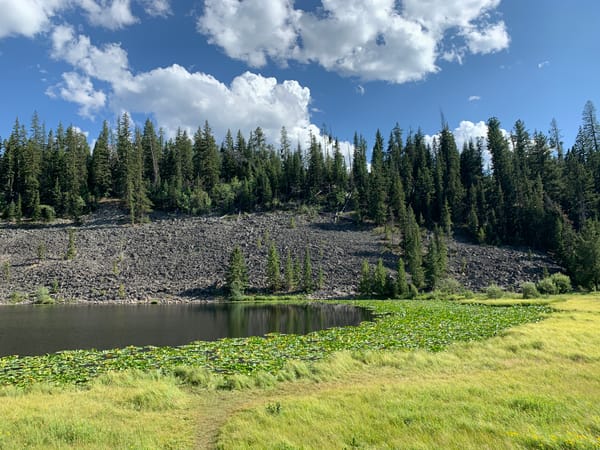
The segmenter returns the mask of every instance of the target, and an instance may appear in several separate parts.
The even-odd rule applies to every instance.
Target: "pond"
[[[298,305],[274,304],[206,303],[201,304],[147,305],[104,305],[0,306],[0,356],[15,355],[41,355],[62,350],[79,349],[108,349],[129,346],[174,346],[186,344],[196,340],[215,340],[227,337],[261,336],[272,332],[302,334],[333,327],[358,325],[361,321],[372,319],[370,311],[347,305],[317,304],[304,304]]]

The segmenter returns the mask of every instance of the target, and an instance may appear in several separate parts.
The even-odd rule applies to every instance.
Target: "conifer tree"
[[[386,284],[387,274],[383,264],[383,261],[380,257],[373,273],[372,288],[375,294],[379,296],[385,295],[386,291]]]
[[[229,298],[233,300],[240,300],[243,296],[247,287],[248,281],[247,269],[242,251],[239,245],[236,246],[230,256],[229,263],[226,275],[226,288]]]
[[[104,121],[101,132],[96,141],[92,157],[91,172],[93,191],[94,195],[98,198],[106,197],[110,194],[112,182],[111,176],[109,138],[110,134],[107,121]]]
[[[267,265],[267,281],[269,288],[272,292],[276,292],[280,289],[281,285],[280,262],[279,253],[276,247],[274,242],[271,242],[268,252]]]
[[[372,278],[371,269],[367,261],[368,260],[363,260],[361,270],[361,275],[358,288],[360,294],[365,295],[371,295],[372,291]]]
[[[286,255],[286,260],[284,270],[285,286],[288,292],[294,290],[295,286],[295,281],[293,261],[290,249],[288,247]]]
[[[308,293],[313,291],[312,266],[310,251],[308,245],[305,250],[304,260],[303,264],[302,281],[302,286],[304,291]]]
[[[405,267],[403,259],[399,257],[398,262],[396,281],[396,287],[397,295],[401,298],[406,298],[408,294],[408,288],[409,290],[408,284],[406,278]]]
[[[424,283],[424,279],[421,237],[420,228],[417,222],[413,211],[411,207],[409,207],[407,215],[407,222],[404,239],[404,255],[407,261],[408,269],[411,274],[412,282],[417,288],[421,288]]]

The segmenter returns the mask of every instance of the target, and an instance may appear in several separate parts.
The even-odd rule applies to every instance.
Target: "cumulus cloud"
[[[481,97],[477,95],[471,95],[473,96],[469,96],[468,99],[469,102],[473,102],[481,100]]]
[[[384,80],[396,83],[419,80],[438,70],[437,59],[460,60],[468,53],[488,54],[508,47],[509,39],[504,22],[491,22],[491,15],[501,0],[404,0],[401,8],[397,0],[323,0],[315,12],[294,8],[294,0],[271,0],[267,9],[261,0],[206,0],[203,14],[197,21],[198,30],[208,36],[209,42],[220,47],[231,57],[245,61],[252,66],[261,67],[270,59],[283,62],[293,60],[308,63],[314,62],[331,71],[365,80]],[[458,36],[464,41],[459,47],[444,48],[444,43]]]
[[[17,35],[22,35],[28,37],[32,37],[46,28],[49,24],[52,17],[59,11],[67,5],[67,0],[0,0],[0,27],[0,38]]]
[[[131,4],[130,0],[79,0],[79,4],[86,13],[89,21],[92,25],[104,27],[110,29],[119,29],[128,26],[137,22],[138,20],[133,14],[131,10]]]
[[[499,51],[508,47],[510,40],[504,21],[501,21],[495,24],[487,25],[480,27],[468,27],[463,32],[469,50],[475,54],[487,54]]]
[[[47,94],[79,104],[81,115],[89,116],[99,108],[107,107],[117,113],[124,111],[152,115],[170,136],[180,127],[193,132],[205,119],[209,121],[217,137],[222,138],[229,127],[234,131],[238,129],[247,134],[259,125],[272,142],[278,142],[281,127],[286,126],[290,140],[306,147],[311,135],[321,138],[320,130],[310,122],[311,92],[292,79],[280,82],[276,79],[249,72],[236,77],[227,85],[208,74],[191,71],[177,64],[140,73],[134,73],[129,65],[127,52],[118,44],[107,44],[101,47],[95,46],[86,35],[77,35],[72,27],[60,26],[55,28],[51,36],[52,48],[51,54],[54,58],[69,63],[75,71],[63,75],[63,81],[48,90]],[[93,88],[93,79],[108,85],[107,94]],[[349,152],[349,145],[344,143],[344,149]]]
[[[49,31],[53,25],[53,19],[62,12],[70,9],[82,11],[91,25],[103,27],[113,30],[123,28],[138,22],[140,20],[132,13],[132,1],[138,2],[147,14],[153,16],[167,16],[171,13],[170,0],[0,0],[0,39],[10,36],[23,36],[31,38],[39,33]]]
[[[50,88],[46,91],[47,95],[53,98],[59,97],[66,100],[80,105],[79,114],[85,117],[94,117],[92,112],[104,106],[106,102],[106,96],[103,91],[95,90],[92,82],[89,77],[73,72],[67,72],[62,75],[63,81],[57,85]]]

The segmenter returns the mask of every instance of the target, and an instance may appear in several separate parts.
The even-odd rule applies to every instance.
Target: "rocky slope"
[[[382,234],[344,219],[335,222],[330,214],[310,216],[287,212],[200,218],[156,214],[148,224],[133,226],[126,224],[127,215],[113,204],[105,204],[85,220],[84,225],[75,228],[77,256],[72,260],[65,260],[70,224],[64,222],[43,226],[17,228],[6,224],[0,225],[0,301],[7,301],[17,292],[32,296],[39,286],[55,287],[57,297],[69,300],[92,301],[122,301],[211,299],[220,293],[229,256],[234,246],[239,243],[245,255],[252,287],[260,291],[266,284],[265,270],[268,242],[274,241],[279,249],[283,266],[287,249],[297,258],[301,259],[307,246],[310,250],[315,278],[320,265],[324,275],[324,289],[314,295],[322,297],[341,297],[354,294],[358,281],[362,259],[375,263],[380,256],[391,271],[395,268],[397,258]],[[480,289],[492,283],[514,289],[523,281],[540,279],[545,266],[550,272],[560,270],[547,255],[518,249],[483,246],[454,240],[449,243],[450,275],[471,289]],[[40,250],[46,250],[43,258],[38,258]]]

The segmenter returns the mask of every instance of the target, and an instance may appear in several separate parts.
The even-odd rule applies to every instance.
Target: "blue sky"
[[[567,147],[572,146],[586,100],[599,104],[600,4],[597,0],[468,0],[242,0],[169,1],[161,0],[0,0],[0,136],[7,138],[16,117],[28,124],[34,109],[51,129],[60,121],[80,127],[93,142],[105,118],[113,125],[118,114],[128,110],[139,124],[149,116],[172,135],[179,126],[192,130],[208,119],[220,141],[226,128],[247,132],[260,125],[274,142],[282,125],[300,142],[323,126],[342,141],[351,141],[355,130],[363,134],[371,145],[377,128],[386,136],[397,121],[405,131],[420,127],[428,135],[439,131],[442,113],[460,140],[486,132],[482,122],[496,115],[508,131],[521,118],[529,129],[547,131],[552,117],[556,118]]]

